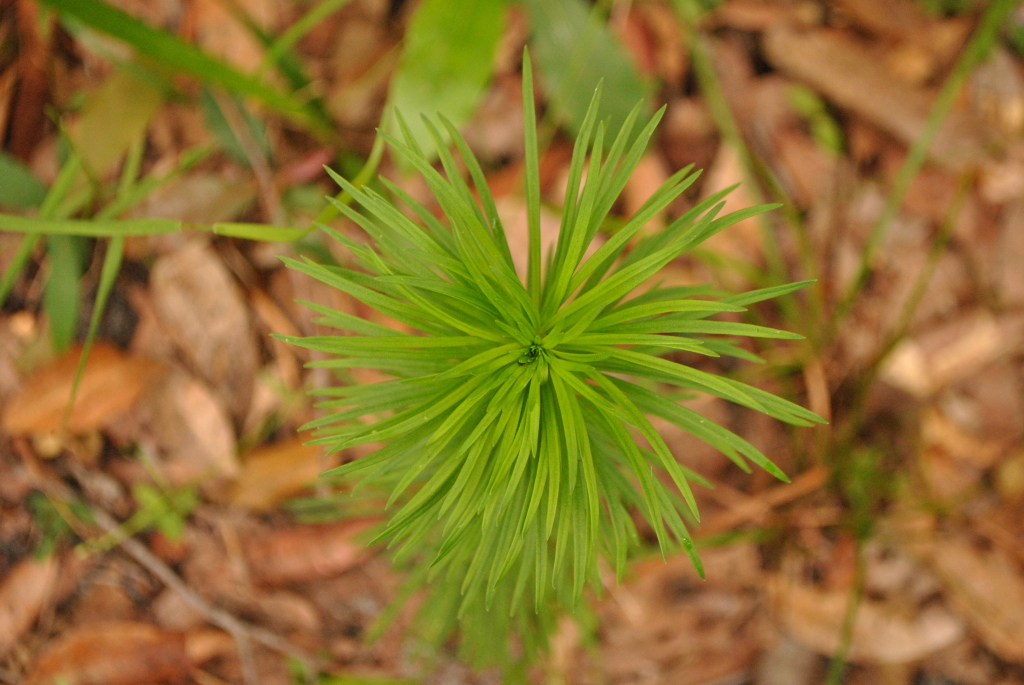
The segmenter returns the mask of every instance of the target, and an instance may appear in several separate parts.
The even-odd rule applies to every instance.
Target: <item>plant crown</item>
[[[325,415],[311,423],[317,442],[336,452],[368,443],[384,445],[373,453],[329,472],[387,492],[387,513],[374,542],[387,541],[397,562],[411,567],[410,587],[429,587],[422,614],[425,633],[442,642],[460,625],[463,648],[484,661],[507,657],[509,630],[519,635],[519,654],[540,648],[556,608],[573,609],[588,585],[599,589],[599,557],[607,558],[619,577],[638,535],[631,512],[638,511],[652,528],[664,555],[681,546],[703,574],[684,520],[699,517],[690,483],[710,484],[678,462],[647,416],[661,417],[719,449],[746,472],[751,461],[784,481],[786,476],[753,445],[666,396],[665,386],[707,393],[800,426],[822,421],[814,413],[759,389],[660,356],[669,353],[759,359],[727,339],[729,335],[793,339],[801,336],[754,325],[708,319],[801,288],[802,282],[713,299],[717,292],[707,287],[653,287],[637,291],[670,262],[728,226],[775,207],[767,204],[720,216],[728,189],[709,196],[656,234],[640,237],[642,229],[696,181],[699,174],[688,167],[671,176],[621,228],[588,255],[590,246],[644,152],[664,107],[634,136],[639,104],[611,141],[598,117],[599,86],[575,143],[558,239],[541,270],[539,163],[531,67],[525,55],[523,77],[526,142],[525,179],[530,251],[525,284],[518,278],[503,227],[479,163],[451,122],[424,120],[437,146],[444,175],[433,167],[398,115],[405,141],[381,133],[393,149],[423,176],[445,216],[443,221],[393,183],[379,179],[391,198],[330,173],[363,209],[336,206],[371,237],[372,245],[363,245],[326,226],[320,226],[356,256],[360,271],[285,258],[291,267],[340,290],[414,331],[399,330],[309,302],[323,323],[348,335],[283,339],[333,357],[311,364],[334,369],[373,368],[393,379],[320,390]],[[467,183],[438,126],[445,128],[473,183]],[[398,209],[399,200],[418,220]]]

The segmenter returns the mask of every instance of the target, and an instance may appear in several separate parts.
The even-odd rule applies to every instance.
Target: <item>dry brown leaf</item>
[[[1024,77],[1021,72],[1018,60],[1005,46],[998,46],[993,51],[989,58],[981,63],[972,75],[970,86],[973,105],[980,118],[986,123],[1008,136],[1019,136],[1024,129]]]
[[[799,32],[786,25],[774,25],[764,33],[764,44],[767,57],[776,67],[798,79],[806,82],[838,105],[862,116],[908,145],[919,138],[934,99],[929,93],[909,86],[897,77],[868,50],[839,32],[827,30]],[[964,112],[955,109],[946,119],[929,150],[931,159],[955,171],[961,171],[978,164],[984,157],[983,137],[976,123]]]
[[[510,195],[496,199],[496,208],[507,238],[515,267],[520,278],[525,278],[528,260],[529,238],[526,203],[521,196]],[[558,239],[561,221],[558,216],[542,207],[540,227],[541,239],[541,255],[546,255]],[[588,248],[588,255],[597,249],[600,238],[598,237]]]
[[[1006,210],[1000,230],[1000,241],[997,250],[997,292],[1002,302],[1012,307],[1021,307],[1024,303],[1024,271],[1021,267],[1024,262],[1024,230],[1020,230],[1024,223],[1024,199],[1018,199]],[[1024,194],[1024,167],[1021,171],[1022,194]]]
[[[182,372],[175,372],[170,374],[146,396],[131,419],[112,427],[112,437],[121,444],[136,443],[153,447],[163,475],[173,484],[194,483],[206,478],[233,477],[237,472],[236,439],[230,418],[220,399],[203,383]],[[139,461],[114,462],[122,476],[131,480],[149,478]]]
[[[1024,662],[1024,574],[997,548],[985,551],[979,549],[962,535],[957,537],[936,541],[916,549],[927,561],[948,590],[952,604],[971,624],[987,647],[1003,659],[1012,662]]]
[[[235,640],[230,634],[224,631],[212,629],[190,631],[185,635],[185,650],[190,664],[201,664],[214,658],[234,653],[237,649]]]
[[[34,623],[53,588],[57,578],[58,564],[55,556],[52,555],[43,560],[28,558],[15,565],[0,581],[0,658],[7,652]]]
[[[628,180],[623,190],[622,197],[624,215],[628,217],[634,216],[643,205],[667,180],[670,174],[666,164],[659,154],[652,152],[648,152],[640,160],[635,170]],[[663,212],[649,221],[643,230],[649,232],[655,232],[665,226]]]
[[[1024,319],[1014,316],[995,317],[986,310],[965,314],[948,324],[934,329],[916,338],[904,340],[892,353],[882,369],[881,378],[894,386],[919,397],[925,397],[953,383],[969,377],[1005,355],[1018,349],[1024,339]]]
[[[132,685],[175,679],[185,674],[189,666],[185,634],[177,632],[165,631],[148,624],[133,622],[116,622],[95,624],[70,630],[51,643],[34,664],[25,681],[25,685]]]
[[[255,289],[250,292],[250,304],[267,330],[271,333],[292,336],[299,336],[300,332],[278,305],[267,295],[261,290]],[[269,342],[276,358],[276,367],[281,379],[287,388],[294,390],[299,388],[301,380],[301,371],[296,355],[296,348],[275,337],[270,337]]]
[[[243,458],[241,470],[232,497],[233,506],[254,511],[271,511],[284,499],[301,491],[309,486],[321,472],[334,465],[334,460],[329,461],[323,458],[319,447],[305,444],[300,437],[256,449]]]
[[[703,550],[701,555],[706,565],[708,582],[700,581],[689,560],[682,555],[666,562],[657,559],[642,563],[633,570],[637,579],[616,587],[614,579],[609,579],[609,600],[603,608],[602,669],[612,683],[656,682],[677,685],[700,685],[717,682],[732,682],[752,666],[759,646],[757,636],[762,627],[761,615],[755,611],[757,601],[752,593],[736,591],[754,585],[760,581],[759,556],[754,545],[740,544],[728,547]]]
[[[794,22],[811,25],[820,22],[822,9],[817,3],[811,2],[789,3],[780,3],[767,0],[729,0],[716,8],[710,17],[715,23],[746,31],[760,32],[775,24]]]
[[[195,0],[187,5],[191,10],[196,42],[211,53],[233,64],[244,72],[251,72],[259,66],[265,51],[254,33],[239,20],[229,9],[229,5],[215,0]],[[232,0],[249,18],[265,30],[273,28],[277,21],[277,13],[282,4],[271,0]]]
[[[247,538],[242,542],[253,579],[258,583],[267,586],[280,586],[334,576],[355,566],[367,557],[368,553],[365,547],[353,538],[373,524],[373,520],[349,520],[330,524],[294,526]]]
[[[226,170],[217,172],[197,172],[171,181],[151,193],[135,212],[138,216],[177,219],[189,223],[210,223],[233,220],[256,202],[258,193],[255,181]]]
[[[1024,501],[1024,446],[1007,457],[1000,465],[996,475],[995,482],[998,490],[1005,500],[1012,502],[1019,502]]]
[[[734,529],[738,526],[751,521],[757,521],[769,513],[772,509],[805,496],[824,486],[829,476],[827,468],[816,466],[793,478],[792,482],[776,485],[753,496],[743,496],[739,493],[731,491],[735,498],[730,504],[729,510],[704,519],[699,528],[701,534],[710,534]],[[716,495],[721,497],[732,490],[722,487]]]
[[[662,149],[670,168],[681,168],[692,163],[698,169],[706,169],[712,164],[718,149],[718,134],[716,125],[702,102],[696,98],[679,98],[671,101],[660,129]]]
[[[9,68],[0,77],[0,137],[6,136],[7,127],[9,120],[12,98],[17,80],[18,70],[14,68]]]
[[[153,304],[163,327],[180,352],[219,393],[236,419],[241,421],[246,414],[251,396],[253,379],[258,361],[258,352],[245,302],[226,267],[213,250],[203,242],[195,241],[172,253],[158,259],[151,272],[150,285]]]
[[[165,474],[172,483],[193,482],[203,476],[235,476],[238,468],[235,452],[235,437],[230,420],[219,400],[201,382],[176,373],[160,393],[154,393],[155,429],[158,437],[157,444],[163,448]]]
[[[935,64],[929,67],[929,71],[952,58],[961,47],[970,30],[970,24],[964,16],[944,21],[938,21],[927,16],[921,5],[910,0],[836,0],[839,9],[848,17],[867,30],[891,41],[913,46],[924,52]]]
[[[740,155],[733,146],[723,143],[707,173],[702,192],[704,198],[738,183],[742,184],[726,196],[724,208],[719,212],[719,216],[755,205],[757,201],[748,189],[749,185]],[[755,263],[759,261],[763,250],[758,217],[745,220],[713,236],[702,244],[702,247],[739,259],[746,263]]]
[[[898,605],[864,597],[859,607],[848,657],[852,662],[883,663],[904,663],[914,661],[952,644],[961,637],[963,630],[959,621],[946,610],[937,606],[926,606],[913,615],[906,616]],[[773,599],[781,622],[797,641],[818,652],[830,656],[836,654],[850,596],[849,590],[822,590],[779,575],[769,580],[769,592]]]
[[[147,359],[126,355],[112,346],[101,342],[94,346],[89,356],[68,423],[68,429],[75,434],[99,429],[134,406],[144,391],[163,371],[160,365]],[[41,369],[28,379],[19,392],[8,404],[3,414],[2,427],[12,435],[59,431],[69,398],[81,350],[75,347],[51,364]]]
[[[802,207],[808,207],[819,198],[828,196],[836,182],[837,164],[836,158],[818,145],[806,134],[800,131],[789,128],[779,132],[774,139],[779,161],[785,172],[785,179],[791,188],[795,201]]]
[[[969,432],[935,408],[931,408],[923,414],[922,422],[921,437],[926,446],[937,447],[952,457],[977,469],[986,469],[992,467],[1003,453],[1007,446],[1005,442]]]
[[[483,100],[470,121],[465,125],[463,135],[473,152],[484,163],[494,164],[503,159],[515,158],[522,154],[524,139],[521,78],[516,74],[498,79],[485,95]]]

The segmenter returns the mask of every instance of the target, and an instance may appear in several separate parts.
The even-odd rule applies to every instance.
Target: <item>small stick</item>
[[[266,629],[246,623],[228,612],[213,605],[199,595],[167,565],[138,540],[127,538],[120,543],[121,549],[170,588],[175,591],[210,623],[230,633],[236,643],[246,685],[256,685],[260,683],[251,646],[251,639],[269,648],[295,658],[303,663],[307,674],[317,673],[318,665],[315,659],[287,640]],[[26,466],[36,485],[52,498],[69,499],[74,496],[65,485],[46,476],[28,452],[27,445],[19,445],[17,440],[15,446],[24,449],[16,449]],[[94,504],[91,508],[94,519],[100,528],[109,533],[118,529],[118,523],[109,513]],[[72,516],[68,523],[77,519]]]

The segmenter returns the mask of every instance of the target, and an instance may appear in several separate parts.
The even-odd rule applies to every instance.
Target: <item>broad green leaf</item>
[[[408,122],[416,141],[431,158],[437,153],[426,127],[420,121],[421,113],[433,118],[439,111],[456,126],[462,125],[476,109],[492,76],[495,51],[504,29],[506,8],[504,0],[424,0],[417,8],[408,26],[400,64],[391,84],[387,106],[401,112]]]
[[[602,20],[581,0],[523,0],[529,11],[533,27],[533,50],[543,78],[542,86],[559,117],[576,133],[581,129],[591,97],[599,82],[603,81],[604,91],[598,120],[610,119],[609,132],[614,137],[635,104],[646,98],[651,88],[641,77],[623,48]]]
[[[98,178],[103,179],[113,172],[129,146],[145,132],[152,118],[163,103],[164,93],[151,83],[134,77],[126,69],[113,72],[94,92],[90,93],[80,116],[71,127],[69,133],[77,152],[81,155],[84,167]]]
[[[21,161],[5,152],[0,152],[0,207],[11,209],[24,209],[38,206],[43,200],[46,194],[46,188]]]

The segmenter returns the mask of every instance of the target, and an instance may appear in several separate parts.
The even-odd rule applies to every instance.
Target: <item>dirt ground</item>
[[[590,621],[562,621],[538,683],[695,685],[1024,685],[1024,61],[1003,38],[957,90],[919,172],[904,178],[910,147],[929,130],[930,109],[978,30],[983,9],[939,15],[910,0],[724,0],[690,33],[667,2],[611,2],[611,27],[667,109],[660,131],[622,196],[617,213],[628,216],[675,170],[691,163],[706,170],[699,184],[646,230],[654,231],[703,197],[738,182],[729,208],[784,198],[765,223],[749,219],[668,268],[668,280],[740,290],[773,272],[819,281],[799,296],[757,310],[758,320],[807,335],[807,341],[750,347],[769,363],[701,363],[786,396],[831,420],[829,427],[792,428],[710,397],[688,405],[752,441],[792,477],[791,484],[739,471],[725,457],[671,426],[659,425],[678,459],[718,485],[698,492],[703,518],[697,530],[708,580],[700,581],[686,558],[638,560],[620,587],[610,572]],[[325,333],[302,299],[374,319],[378,313],[278,262],[295,247],[186,231],[126,239],[125,256],[64,433],[60,429],[81,347],[55,352],[43,304],[46,261],[40,249],[16,281],[0,319],[0,683],[301,683],[303,669],[339,676],[324,683],[497,683],[496,673],[473,674],[449,653],[430,654],[402,632],[405,614],[373,645],[363,639],[402,584],[383,553],[360,542],[370,514],[315,476],[353,454],[325,456],[296,430],[317,414],[305,391],[336,382],[325,369],[304,367],[310,355],[269,336]],[[265,141],[246,134],[248,110],[215,95],[240,149],[216,151],[148,196],[130,216],[308,225],[333,185],[321,167],[344,155],[355,170],[370,151],[413,3],[354,0],[313,29],[296,48],[340,131],[330,146],[273,114],[253,108]],[[120,136],[116,125],[91,124],[80,103],[111,84],[113,47],[79,41],[54,24],[47,31],[35,2],[10,0],[0,5],[0,49],[0,139],[47,185],[59,174],[60,124],[102,150]],[[525,256],[520,55],[531,29],[526,11],[510,10],[493,81],[465,136],[483,161],[518,258]],[[280,0],[120,0],[115,4],[250,73],[259,66],[263,51],[230,7],[237,7],[276,34],[297,20],[302,4]],[[144,132],[143,173],[175,167],[184,151],[219,140],[195,84],[181,78],[183,97],[158,104]],[[540,166],[545,198],[555,218],[572,139],[544,118],[549,135]],[[99,286],[104,240],[90,245],[80,293],[88,304]],[[384,156],[381,172],[426,202],[426,187]],[[21,236],[0,232],[0,268],[11,263]],[[143,106],[144,94],[114,89],[116,107]],[[75,339],[82,341],[91,311],[87,304]]]

